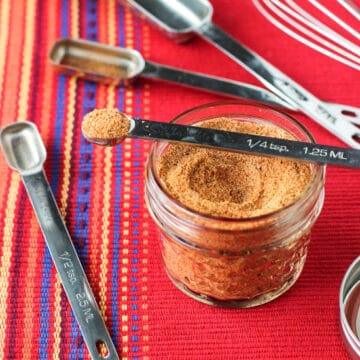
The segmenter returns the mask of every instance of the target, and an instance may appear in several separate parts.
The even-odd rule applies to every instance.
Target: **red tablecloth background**
[[[253,77],[202,39],[195,38],[187,44],[177,45],[114,0],[16,1],[0,0],[0,126],[24,119],[37,123],[48,152],[45,170],[118,352],[125,359],[348,359],[339,333],[338,296],[341,280],[348,266],[360,254],[360,175],[356,170],[328,167],[326,179],[326,197],[323,211],[314,228],[307,261],[302,275],[292,289],[275,301],[254,309],[227,310],[208,306],[190,299],[174,287],[166,275],[161,262],[156,229],[147,212],[143,198],[144,168],[150,144],[144,141],[127,139],[121,147],[105,149],[88,144],[81,136],[80,127],[82,116],[95,107],[118,107],[135,116],[167,121],[186,109],[224,97],[160,82],[144,80],[127,89],[97,84],[56,74],[48,61],[48,53],[54,41],[61,37],[78,37],[138,49],[148,60],[252,83],[259,84]],[[90,358],[51,260],[19,175],[9,169],[1,154],[0,168],[0,359],[86,359]],[[322,99],[360,107],[360,73],[299,44],[276,28],[261,15],[251,1],[211,0],[214,10],[214,22]],[[308,127],[321,144],[345,145],[306,116],[296,114],[296,118]],[[329,8],[340,11],[335,1],[324,2]]]

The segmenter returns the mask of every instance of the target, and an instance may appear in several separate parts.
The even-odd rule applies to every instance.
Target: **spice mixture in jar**
[[[146,184],[146,199],[149,210],[160,231],[162,255],[166,270],[172,281],[187,294],[203,302],[223,306],[245,307],[258,305],[272,300],[287,290],[297,279],[304,265],[311,228],[322,207],[324,168],[318,165],[280,158],[251,155],[180,144],[155,144],[148,160]],[[269,108],[241,103],[225,103],[201,107],[179,116],[176,122],[224,130],[306,141],[313,141],[306,130],[290,118]]]
[[[278,210],[291,204],[304,192],[311,178],[311,170],[308,164],[285,159],[256,156],[227,151],[223,151],[188,145],[172,144],[162,155],[158,161],[158,174],[162,185],[171,196],[190,209],[205,215],[216,216],[226,218],[248,218],[263,215]],[[194,125],[209,128],[274,137],[291,138],[290,134],[280,128],[272,126],[250,122],[242,122],[225,118],[214,118]]]

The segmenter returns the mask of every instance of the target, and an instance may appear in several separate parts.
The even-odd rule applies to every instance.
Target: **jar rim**
[[[168,143],[157,141],[152,144],[150,149],[147,168],[150,167],[157,185],[163,196],[171,200],[173,205],[179,210],[189,216],[195,216],[199,219],[217,221],[224,223],[243,223],[257,221],[265,221],[275,216],[281,218],[281,215],[286,213],[290,210],[301,206],[311,197],[313,186],[318,183],[322,186],[324,179],[326,166],[314,163],[311,164],[313,168],[313,175],[307,186],[306,190],[295,201],[288,205],[274,211],[264,214],[250,217],[232,218],[205,214],[196,211],[188,207],[175,198],[165,189],[160,180],[157,171],[152,170],[156,168],[155,151],[159,145],[167,146]],[[259,108],[273,113],[284,118],[297,128],[301,133],[307,137],[310,143],[316,143],[314,137],[306,127],[293,117],[271,106],[265,105],[255,102],[248,102],[236,100],[227,100],[208,103],[197,106],[184,111],[173,118],[170,122],[175,123],[180,119],[192,113],[209,108],[230,105],[234,106],[239,105],[246,106],[250,108]]]

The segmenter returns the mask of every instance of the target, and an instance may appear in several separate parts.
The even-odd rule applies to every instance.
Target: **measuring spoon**
[[[225,95],[249,99],[294,110],[297,109],[284,100],[263,88],[244,83],[184,70],[159,64],[145,60],[138,51],[104,44],[97,42],[79,39],[63,38],[55,42],[50,52],[50,61],[61,72],[72,75],[76,74],[90,80],[106,83],[126,85],[138,76],[166,81]],[[360,109],[355,107],[340,104],[328,103],[338,114],[342,114],[347,117],[349,121],[360,124]]]
[[[99,133],[99,129],[108,127],[108,117],[99,117],[99,111],[103,111],[98,109],[87,114],[84,119],[83,125],[86,120],[91,126],[82,126],[82,132],[87,141],[103,146],[114,146],[120,144],[126,136],[151,140],[158,140],[179,143],[184,143],[213,148],[220,150],[228,150],[243,153],[264,155],[288,158],[319,163],[355,168],[360,168],[360,150],[329,146],[306,142],[249,134],[226,131],[180,124],[168,123],[133,118],[117,110],[115,117],[112,109],[112,131],[107,134]],[[126,133],[122,129],[129,129]],[[117,129],[122,130],[117,133]],[[111,109],[103,109],[109,111]]]
[[[101,315],[95,299],[69,234],[63,221],[52,192],[43,170],[43,165],[46,159],[46,150],[36,127],[32,122],[16,122],[3,128],[0,133],[0,143],[9,167],[20,173],[41,228],[47,245],[78,324],[86,344],[93,359],[119,359],[115,348]]]
[[[138,76],[166,81],[201,89],[208,91],[237,97],[246,98],[292,109],[290,105],[277,96],[266,90],[259,87],[220,78],[187,71],[146,61],[138,51],[99,43],[81,39],[62,38],[55,42],[50,52],[50,61],[58,71],[71,75],[75,75],[94,81],[111,84],[119,84],[126,85],[134,80]],[[360,119],[360,109],[357,109],[359,113]]]
[[[145,16],[163,30],[174,40],[182,40],[193,34],[197,34],[212,44],[259,79],[266,87],[290,104],[302,111],[346,143],[355,148],[360,148],[360,131],[355,125],[348,121],[347,117],[336,111],[330,106],[316,97],[261,57],[238,42],[219,27],[212,23],[211,19],[213,12],[211,4],[206,0],[174,0],[170,1],[162,0],[120,0]]]

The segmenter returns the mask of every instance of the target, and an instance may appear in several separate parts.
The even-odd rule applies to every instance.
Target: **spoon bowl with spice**
[[[96,109],[85,115],[82,124],[82,132],[87,141],[103,146],[114,146],[120,144],[127,136],[152,140],[183,143],[243,153],[281,157],[319,163],[356,168],[360,168],[360,150],[318,144],[246,133],[242,133],[180,124],[167,123],[133,118],[121,112],[117,109]],[[267,107],[253,106],[261,112]]]

